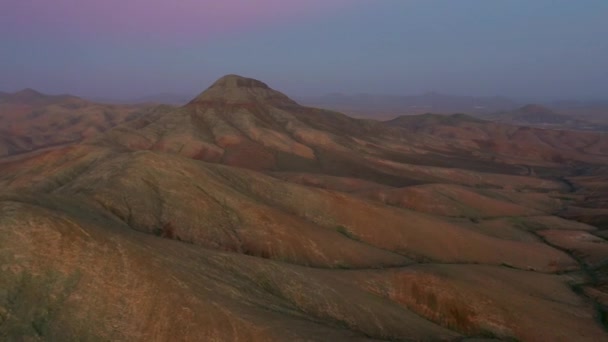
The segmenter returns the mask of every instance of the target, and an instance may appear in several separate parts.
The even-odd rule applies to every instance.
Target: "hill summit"
[[[225,88],[260,88],[269,89],[270,87],[265,83],[261,81],[251,78],[241,76],[234,74],[230,74],[222,77],[217,80],[212,84],[210,88],[218,88],[216,87]]]
[[[577,120],[570,116],[554,112],[552,109],[536,104],[529,104],[527,105],[515,110],[506,112],[499,112],[492,116],[492,119],[500,122],[518,125],[562,125],[575,124]]]
[[[536,114],[542,114],[555,115],[556,113],[552,110],[551,109],[541,105],[537,104],[529,104],[522,107],[517,111],[519,111],[523,113]]]
[[[29,88],[26,88],[13,94],[14,98],[26,99],[31,99],[44,98],[49,97],[33,89]]]
[[[264,103],[278,105],[282,104],[287,105],[296,105],[296,102],[292,100],[286,95],[271,88],[265,83],[255,79],[243,77],[238,75],[231,74],[222,77],[215,82],[207,89],[191,101],[188,105],[197,104],[216,104],[220,103],[229,104],[253,104]]]

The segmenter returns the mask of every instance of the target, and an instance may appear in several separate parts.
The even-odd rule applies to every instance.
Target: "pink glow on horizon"
[[[247,32],[249,28],[258,29],[270,25],[281,25],[300,20],[307,20],[314,16],[347,7],[355,1],[349,0],[316,0],[296,1],[274,0],[131,0],[4,0],[8,3],[2,6],[6,12],[0,17],[4,21],[13,23],[12,27],[18,27],[22,30],[16,34],[29,36],[38,34],[117,39],[131,38],[148,39],[154,41],[171,39],[186,40],[211,38],[225,33]]]

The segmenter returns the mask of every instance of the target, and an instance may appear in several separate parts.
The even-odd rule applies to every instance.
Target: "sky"
[[[555,99],[608,99],[608,0],[520,0],[500,1],[478,0],[127,0],[0,0],[0,91],[14,91],[28,87],[52,94],[65,93],[91,97],[128,99],[162,93],[197,94],[222,75],[234,73],[259,79],[292,96],[312,96],[335,92],[406,95],[433,92],[462,95]]]

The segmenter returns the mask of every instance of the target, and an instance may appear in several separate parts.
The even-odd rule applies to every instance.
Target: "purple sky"
[[[432,91],[456,94],[556,98],[608,98],[608,0],[533,0],[492,1],[480,0],[309,0],[303,1],[269,0],[1,0],[0,10],[0,90],[11,91],[29,87],[52,93],[69,93],[88,96],[126,98],[166,92],[195,95],[222,74],[235,73],[258,78],[291,95],[310,95],[331,92],[408,94]]]
[[[296,1],[274,0],[221,0],[214,1],[194,0],[19,0],[2,0],[7,11],[3,16],[4,27],[10,28],[14,37],[21,39],[54,39],[95,40],[121,42],[136,40],[143,43],[179,45],[197,42],[203,42],[207,39],[233,33],[237,33],[266,26],[289,25],[292,21],[305,20],[318,13],[338,10],[355,2],[347,0],[316,0]]]

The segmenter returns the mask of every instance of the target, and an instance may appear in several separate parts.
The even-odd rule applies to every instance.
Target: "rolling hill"
[[[602,217],[582,211],[604,204],[608,140],[599,132],[558,131],[489,122],[464,115],[425,115],[401,117],[390,121],[358,120],[336,112],[304,107],[261,81],[228,74],[184,106],[148,112],[76,144],[45,149],[0,160],[0,312],[0,339],[94,340],[232,340],[236,341],[331,340],[355,341],[392,340],[474,341],[479,339],[542,341],[596,341],[606,339],[608,240]]]
[[[104,105],[95,103],[70,95],[46,95],[31,89],[26,89],[12,94],[5,93],[0,95],[0,156],[4,156],[27,152],[41,148],[77,142],[99,134],[118,124],[134,119],[152,110],[151,106]]]

